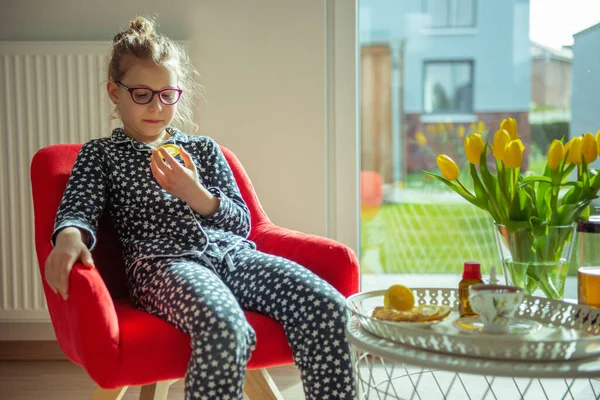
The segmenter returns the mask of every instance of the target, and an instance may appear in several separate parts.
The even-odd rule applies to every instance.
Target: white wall
[[[325,9],[323,0],[284,1],[278,0],[194,0],[164,1],[132,0],[105,0],[101,2],[61,0],[49,2],[42,0],[2,0],[0,16],[0,41],[108,41],[136,15],[156,16],[159,31],[178,40],[186,40],[192,60],[201,73],[207,101],[198,107],[200,134],[208,135],[235,152],[250,175],[263,206],[273,222],[286,227],[320,235],[326,235],[326,210],[325,51]]]

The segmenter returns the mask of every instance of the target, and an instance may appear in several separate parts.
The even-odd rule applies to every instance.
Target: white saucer
[[[521,319],[516,318],[511,320],[509,324],[509,331],[504,334],[515,335],[527,335],[539,331],[543,325],[533,320]],[[489,334],[482,331],[483,329],[483,325],[478,316],[473,316],[469,317],[462,317],[457,319],[452,322],[453,326],[462,332],[481,334]]]

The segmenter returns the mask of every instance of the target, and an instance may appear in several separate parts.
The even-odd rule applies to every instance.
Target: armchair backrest
[[[45,262],[52,249],[50,239],[53,231],[56,214],[73,166],[82,144],[57,144],[40,149],[34,156],[31,163],[31,178],[35,223],[35,242],[42,278],[44,275]],[[129,296],[125,276],[125,270],[122,257],[122,248],[118,239],[116,231],[109,215],[106,213],[100,218],[97,235],[97,245],[93,252],[94,261],[113,299]],[[269,221],[261,206],[250,180],[242,165],[233,153],[225,147],[220,146],[232,170],[243,197],[250,210],[252,227],[251,231],[255,231],[255,226]]]

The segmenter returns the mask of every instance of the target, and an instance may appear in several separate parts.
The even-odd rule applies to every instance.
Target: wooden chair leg
[[[244,391],[247,397],[251,400],[284,400],[284,399],[266,369],[262,369],[258,370],[246,370],[246,377],[244,385]]]
[[[147,385],[142,386],[140,394],[139,400],[167,400],[168,392],[171,385],[177,381],[177,379],[173,379],[175,380],[170,380],[158,382],[153,384]]]
[[[128,388],[127,386],[121,388],[115,389],[104,389],[100,387],[97,387],[92,396],[91,400],[121,400]]]

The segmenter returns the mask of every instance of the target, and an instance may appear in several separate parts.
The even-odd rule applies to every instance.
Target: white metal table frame
[[[515,385],[520,399],[524,399],[536,379],[546,399],[550,399],[541,379],[546,378],[563,379],[566,387],[564,394],[559,398],[563,399],[568,398],[575,399],[572,390],[576,380],[586,379],[589,383],[589,399],[600,399],[600,356],[581,360],[562,362],[525,362],[475,358],[428,351],[404,345],[374,336],[362,328],[355,316],[352,315],[346,328],[346,336],[353,350],[353,363],[357,380],[357,392],[361,399],[401,399],[393,383],[394,380],[405,378],[409,380],[413,390],[409,398],[428,400],[419,394],[419,384],[425,373],[431,375],[443,399],[447,399],[456,382],[460,383],[467,398],[472,399],[459,373],[482,375],[488,386],[481,398],[490,398],[502,400],[506,397],[498,397],[493,388],[494,380],[499,377],[511,378]],[[452,379],[445,392],[435,373],[454,373]],[[377,383],[372,369],[378,361],[385,373],[385,379]],[[528,378],[529,382],[523,387],[519,386],[515,378]],[[408,366],[419,367],[420,371],[410,372]],[[362,374],[365,369],[368,373]]]

